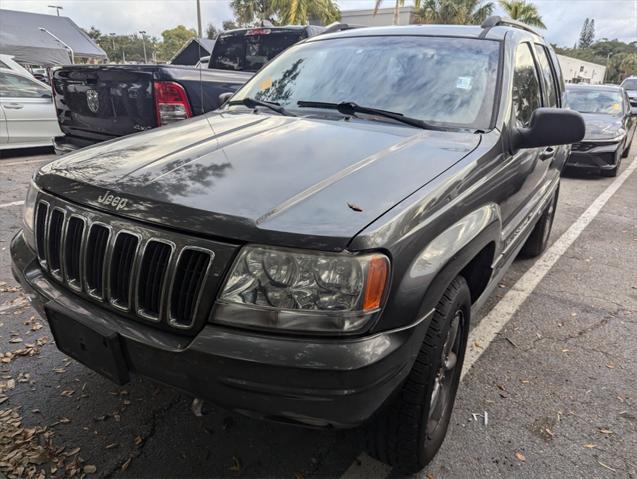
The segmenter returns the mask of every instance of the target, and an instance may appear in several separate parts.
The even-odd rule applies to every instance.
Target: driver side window
[[[19,75],[11,74],[13,73],[0,72],[0,97],[27,98],[42,98],[51,93],[48,90],[37,83]]]
[[[517,47],[513,83],[513,113],[515,121],[517,127],[525,127],[529,126],[533,111],[541,106],[541,96],[539,79],[531,51],[529,43],[522,43]]]

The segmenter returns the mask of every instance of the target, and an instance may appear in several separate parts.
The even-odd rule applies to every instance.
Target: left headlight
[[[23,231],[26,242],[35,252],[36,249],[34,227],[35,206],[38,194],[40,190],[35,184],[33,180],[31,180],[25,201],[23,211]]]
[[[389,275],[389,259],[382,253],[373,253],[360,255],[302,251],[261,246],[245,246],[235,261],[220,295],[213,321],[230,325],[304,332],[343,333],[352,332],[363,328],[371,316],[381,308]]]

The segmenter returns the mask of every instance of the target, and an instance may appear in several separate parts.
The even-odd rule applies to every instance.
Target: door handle
[[[545,160],[554,157],[555,153],[555,148],[551,147],[548,147],[544,149],[540,155],[540,160]]]
[[[8,104],[3,104],[4,108],[9,109],[16,109],[14,110],[22,109],[23,107],[23,105],[15,103],[12,103]]]

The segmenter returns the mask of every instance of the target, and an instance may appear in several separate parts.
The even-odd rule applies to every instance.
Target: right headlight
[[[35,207],[38,194],[40,191],[33,180],[31,180],[25,201],[23,211],[23,234],[28,245],[36,252],[36,246],[34,230],[35,216]]]
[[[352,332],[363,328],[371,316],[382,306],[389,273],[389,259],[382,253],[356,254],[315,252],[260,246],[247,246],[242,249],[234,263],[218,300],[214,318],[215,322],[238,326],[306,332],[341,333]]]

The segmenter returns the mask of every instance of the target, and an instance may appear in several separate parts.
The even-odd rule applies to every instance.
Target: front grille
[[[42,269],[64,286],[87,298],[130,318],[145,321],[167,329],[178,330],[186,334],[194,334],[209,317],[220,282],[234,255],[234,246],[149,227],[65,202],[48,194],[42,194],[36,210],[36,247]]]
[[[120,232],[117,237],[113,250],[111,261],[110,282],[110,294],[111,302],[117,306],[124,309],[128,308],[131,302],[131,294],[132,276],[133,268],[139,242],[139,237],[130,233],[124,232]]]
[[[175,277],[175,284],[172,289],[170,303],[170,318],[172,323],[181,326],[189,326],[193,312],[197,306],[198,297],[197,292],[201,289],[201,285],[204,280],[210,261],[210,257],[207,253],[197,250],[187,249],[182,252],[177,265]]]
[[[138,288],[138,293],[140,313],[154,319],[158,317],[160,313],[161,297],[165,282],[168,264],[172,250],[171,245],[153,240],[147,243],[143,257]]]
[[[86,249],[85,261],[86,267],[86,284],[90,295],[94,296],[98,298],[103,298],[104,271],[106,251],[110,234],[109,230],[106,226],[98,224],[93,224],[90,229]]]

